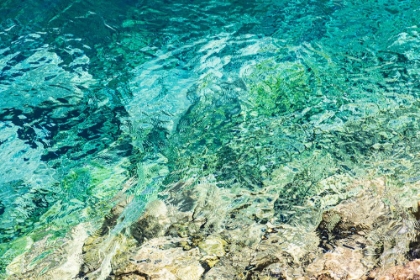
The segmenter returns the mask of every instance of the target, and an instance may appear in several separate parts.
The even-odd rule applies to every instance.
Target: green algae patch
[[[287,114],[311,106],[309,102],[312,91],[309,85],[310,73],[308,69],[302,64],[298,62],[288,62],[276,63],[274,59],[270,59],[259,63],[252,67],[252,73],[246,77],[247,84],[251,95],[251,100],[257,108],[258,112],[264,115],[270,116]]]

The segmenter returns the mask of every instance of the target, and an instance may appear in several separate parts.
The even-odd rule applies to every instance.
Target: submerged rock
[[[369,279],[388,280],[411,280],[420,279],[420,258],[407,263],[403,266],[397,266],[386,269],[383,272],[379,269],[372,271],[366,279],[371,280]]]
[[[141,217],[131,226],[130,230],[109,242],[109,237],[103,236],[88,239],[84,247],[85,267],[89,268],[86,275],[104,279],[105,275],[114,279],[295,279],[361,279],[370,273],[375,268],[385,265],[389,267],[392,261],[401,264],[407,263],[406,255],[414,243],[416,232],[414,215],[407,211],[405,206],[395,202],[386,204],[386,199],[391,195],[382,179],[361,181],[346,181],[342,184],[352,195],[333,206],[328,201],[323,212],[317,212],[309,206],[306,219],[295,219],[293,224],[282,223],[277,220],[274,200],[260,199],[266,194],[273,193],[269,184],[261,192],[262,196],[256,195],[252,192],[241,190],[240,194],[233,191],[219,188],[214,183],[204,182],[191,189],[185,184],[176,184],[173,189],[168,191],[168,201],[172,201],[178,208],[159,200],[150,203]],[[328,182],[329,187],[335,182],[331,178]],[[258,209],[265,209],[263,217]]]
[[[203,253],[209,256],[212,256],[221,257],[225,255],[225,248],[227,244],[226,241],[219,237],[212,235],[214,236],[210,236],[198,244],[198,246]]]
[[[85,278],[104,279],[112,272],[114,265],[121,263],[125,263],[129,253],[136,243],[136,241],[131,237],[120,233],[115,235],[110,233],[111,231],[117,223],[118,219],[126,206],[128,205],[131,200],[130,198],[123,199],[112,208],[109,214],[105,218],[100,229],[89,236],[83,244],[82,255],[83,262],[77,277]]]
[[[181,242],[183,239],[175,239],[162,237],[160,238],[156,238],[146,243],[130,258],[130,262],[126,267],[115,270],[116,279],[123,279],[129,275],[143,276],[147,279],[166,280],[176,279],[183,280],[198,280],[204,272],[204,269],[199,262],[200,256],[198,248],[193,249],[186,251],[176,245],[175,241]]]
[[[168,216],[168,211],[165,203],[159,200],[156,200],[149,203],[144,213],[138,221],[133,224],[130,228],[131,235],[139,242],[141,243],[151,238],[163,236],[167,229],[170,223]]]
[[[131,199],[124,199],[113,208],[103,222],[101,227],[88,237],[86,229],[68,243],[80,252],[64,252],[59,261],[50,271],[69,279],[76,277],[94,279],[136,279],[210,280],[229,279],[362,279],[389,279],[403,279],[401,275],[415,275],[415,261],[408,263],[407,256],[417,248],[418,234],[416,227],[416,210],[389,198],[394,193],[389,190],[382,179],[342,183],[349,192],[357,188],[352,195],[332,205],[330,199],[319,212],[313,207],[299,208],[306,216],[301,215],[290,223],[282,223],[276,213],[274,199],[266,199],[276,187],[268,184],[258,193],[246,190],[235,191],[219,188],[215,183],[205,182],[191,188],[186,186],[168,194],[168,199],[151,201],[146,207],[144,212],[131,226],[116,234],[112,232]],[[23,256],[16,259],[8,268],[14,270],[27,269],[19,275],[35,279],[49,279],[38,277],[48,261],[58,255],[47,256],[41,262],[44,266],[29,267]],[[45,248],[45,241],[36,243],[39,248]],[[330,178],[328,185],[335,182]]]
[[[28,240],[27,245],[28,251],[14,259],[7,267],[7,271],[10,276],[6,279],[72,279],[76,277],[83,262],[82,253],[83,244],[88,236],[89,225],[82,223],[73,228],[69,235],[63,238],[54,239],[49,236],[35,242]]]
[[[353,250],[348,248],[338,247],[336,249],[321,256],[306,268],[306,272],[310,277],[314,277],[318,279],[329,279],[334,280],[349,279],[360,279],[368,272],[368,268],[362,263],[364,255],[361,250]]]

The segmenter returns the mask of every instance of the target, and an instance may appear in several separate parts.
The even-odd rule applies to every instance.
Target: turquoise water
[[[28,249],[28,243],[47,238],[62,238],[80,223],[91,223],[96,229],[121,196],[133,197],[111,233],[119,234],[141,215],[148,201],[168,199],[167,187],[179,181],[193,180],[192,186],[209,177],[220,189],[259,191],[285,168],[294,176],[284,175],[286,185],[274,191],[276,216],[279,222],[292,224],[306,215],[301,206],[309,198],[321,205],[319,198],[329,194],[315,185],[334,174],[358,178],[371,174],[387,177],[400,187],[420,180],[420,144],[419,121],[420,68],[419,1],[220,1],[50,1],[6,1],[0,3],[0,266],[2,274],[13,259]],[[414,201],[419,193],[401,192],[401,200]],[[345,195],[341,189],[336,192]]]

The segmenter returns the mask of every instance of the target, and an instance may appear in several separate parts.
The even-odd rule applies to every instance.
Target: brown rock
[[[352,250],[347,248],[337,247],[334,251],[326,253],[320,258],[315,261],[307,267],[306,271],[309,275],[308,276],[316,277],[318,279],[332,279],[336,280],[353,279],[361,279],[363,275],[367,274],[368,269],[361,263],[363,256],[362,252],[358,250]]]
[[[409,262],[403,266],[397,266],[389,268],[384,271],[380,272],[377,270],[371,274],[376,277],[369,279],[388,280],[419,280],[420,278],[420,259],[417,259],[410,262]]]

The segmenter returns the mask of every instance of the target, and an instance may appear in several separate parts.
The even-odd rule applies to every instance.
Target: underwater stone
[[[156,237],[163,236],[170,223],[168,216],[167,218],[168,211],[165,203],[159,200],[156,200],[149,203],[144,214],[140,218],[139,220],[130,227],[131,235],[140,243],[146,240]]]
[[[255,250],[248,247],[243,247],[241,248],[231,248],[231,252],[225,256],[221,258],[219,262],[204,275],[204,280],[234,279],[246,279],[246,275],[250,272],[250,260]]]
[[[214,256],[221,257],[225,255],[225,249],[224,249],[227,244],[226,241],[221,238],[217,236],[210,236],[198,244],[198,246],[203,253],[210,256]]]
[[[157,229],[149,240],[143,236],[143,242],[125,243],[118,241],[121,246],[120,253],[111,256],[112,274],[117,279],[173,279],[263,279],[310,279],[304,277],[316,277],[320,279],[358,279],[396,253],[394,245],[400,250],[408,246],[413,229],[409,217],[404,220],[398,219],[398,205],[384,205],[383,198],[387,190],[383,180],[359,180],[343,184],[350,190],[361,185],[365,188],[325,211],[313,216],[315,220],[312,227],[299,224],[297,219],[294,224],[283,224],[271,216],[267,217],[269,222],[262,223],[255,219],[255,209],[261,205],[273,207],[271,202],[253,202],[254,196],[252,192],[242,191],[240,196],[207,183],[185,192],[176,192],[179,200],[184,194],[190,197],[193,208],[185,212],[173,206],[168,206],[162,201],[154,201],[147,206],[146,210],[136,223],[139,228],[143,223],[152,229]],[[223,194],[226,203],[239,197],[244,200],[233,207],[219,210],[213,204],[219,194]],[[384,239],[386,244],[384,252],[375,251]],[[396,220],[389,228],[389,220],[382,217]],[[103,241],[93,246],[100,248]],[[210,221],[213,227],[204,226]],[[127,244],[134,244],[131,248],[127,249]]]
[[[307,267],[306,271],[309,275],[317,278],[318,279],[330,279],[334,280],[351,279],[359,279],[369,271],[362,263],[363,255],[361,251],[354,251],[348,248],[338,247],[332,251],[325,254]]]
[[[32,239],[26,238],[26,245],[28,251],[18,256],[11,262],[7,268],[8,276],[6,279],[56,279],[74,279],[79,271],[79,268],[83,261],[81,257],[83,244],[88,235],[86,234],[90,228],[87,223],[81,223],[75,227],[65,237],[54,239],[51,235],[47,236],[40,240],[34,242]],[[47,267],[49,270],[45,271]]]
[[[142,276],[140,276],[136,274],[129,274],[127,275],[123,275],[116,278],[116,280],[146,280],[148,279]]]
[[[126,274],[148,275],[149,279],[164,280],[198,280],[204,272],[204,269],[199,262],[200,256],[198,248],[193,249],[186,251],[179,247],[171,247],[184,239],[177,238],[159,237],[161,238],[155,238],[144,243],[141,247],[131,258],[131,263],[127,266],[116,270],[115,274],[119,277]],[[164,248],[169,247],[168,250]]]
[[[371,272],[368,277],[364,278],[371,280],[371,279],[386,280],[397,280],[420,279],[420,258],[407,263],[403,266],[397,266],[385,269],[382,272],[379,268]]]
[[[278,279],[283,277],[284,279],[283,270],[283,269],[279,263],[273,263],[265,268],[266,272],[269,276],[274,277]]]

